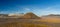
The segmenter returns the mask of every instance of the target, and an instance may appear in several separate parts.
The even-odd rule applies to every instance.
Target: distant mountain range
[[[6,14],[8,15],[4,14],[0,14],[0,18],[19,18],[30,19],[34,19],[41,18],[39,17],[33,13],[31,12],[29,12],[25,14]]]
[[[58,14],[52,14],[43,16],[41,17],[45,18],[60,18],[60,15]]]

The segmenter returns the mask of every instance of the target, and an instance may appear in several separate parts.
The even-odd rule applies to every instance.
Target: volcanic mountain
[[[36,19],[41,18],[37,16],[31,12],[27,13],[23,16],[23,18],[32,19]]]

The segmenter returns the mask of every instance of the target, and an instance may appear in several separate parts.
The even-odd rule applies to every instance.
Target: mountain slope
[[[22,17],[24,18],[33,19],[37,18],[35,19],[39,18],[41,18],[37,16],[31,12],[27,13]]]

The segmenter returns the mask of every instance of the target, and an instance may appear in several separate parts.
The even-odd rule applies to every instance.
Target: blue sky
[[[23,13],[32,12],[37,15],[39,16],[42,15],[55,14],[60,14],[60,0],[0,0],[0,14],[8,14],[15,13],[13,14],[18,13]]]

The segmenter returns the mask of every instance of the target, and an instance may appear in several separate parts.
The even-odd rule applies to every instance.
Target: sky
[[[0,14],[13,14],[11,13],[15,14],[22,13],[32,12],[37,15],[39,16],[43,15],[54,14],[60,14],[60,0],[0,0]]]

